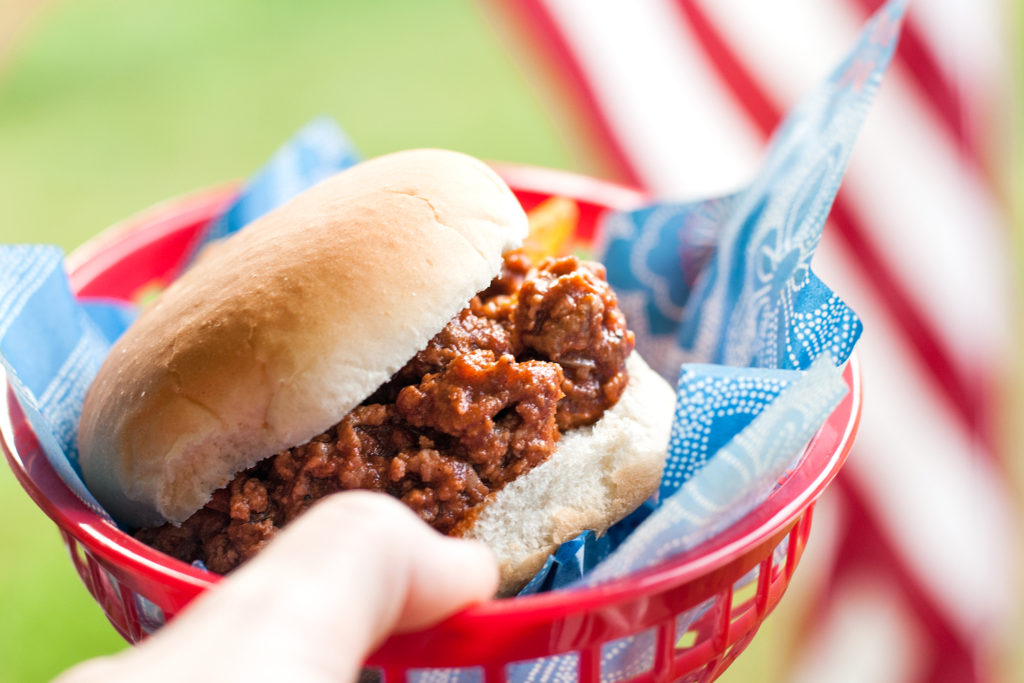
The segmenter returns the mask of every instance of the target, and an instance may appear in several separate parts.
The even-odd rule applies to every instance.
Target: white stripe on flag
[[[832,596],[833,600],[823,618],[815,623],[808,646],[803,649],[795,670],[788,679],[794,683],[901,683],[920,679],[923,652],[927,650],[926,636],[918,628],[895,587],[871,576],[863,576],[845,580]]]
[[[998,210],[991,193],[961,162],[953,140],[939,127],[922,102],[907,89],[903,71],[896,69],[889,76],[855,150],[844,186],[854,213],[860,216],[874,244],[919,311],[925,314],[962,371],[993,360],[999,350],[1005,348],[1009,334],[1006,319],[1011,289],[1007,249],[1008,223]]]
[[[763,147],[759,134],[735,104],[723,84],[708,72],[689,32],[668,0],[651,0],[641,3],[626,3],[615,0],[543,0],[587,73],[609,123],[634,161],[649,188],[663,195],[698,197],[728,192],[751,179]],[[732,132],[725,140],[709,133],[721,127]]]
[[[830,71],[845,57],[856,40],[863,20],[841,0],[774,0],[767,2],[756,0],[703,0],[697,3],[755,79],[784,109],[798,100],[829,75]],[[726,130],[717,130],[712,133],[721,138],[730,132]]]

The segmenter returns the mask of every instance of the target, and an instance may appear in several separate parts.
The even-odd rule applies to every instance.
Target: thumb
[[[497,590],[497,569],[492,552],[481,543],[444,536],[432,529],[404,505],[389,496],[363,492],[349,492],[327,498],[317,505],[298,523],[266,552],[267,562],[287,564],[290,571],[295,572],[295,557],[307,557],[310,563],[320,563],[320,568],[304,568],[303,576],[309,575],[305,585],[327,582],[350,595],[345,610],[350,620],[358,615],[358,623],[365,625],[364,655],[377,647],[391,632],[416,630],[437,622],[466,606],[492,597]],[[348,586],[338,585],[347,576]]]

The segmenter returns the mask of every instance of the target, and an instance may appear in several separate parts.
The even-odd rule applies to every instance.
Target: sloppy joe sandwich
[[[661,475],[673,408],[673,391],[641,359],[601,266],[572,256],[534,261],[518,248],[528,232],[526,215],[507,185],[485,164],[454,151],[416,150],[380,157],[339,173],[203,252],[197,262],[151,304],[112,349],[86,396],[79,433],[80,459],[86,483],[111,514],[142,540],[171,555],[224,574],[254,554],[284,526],[325,494],[366,488],[396,496],[441,533],[480,539],[495,551],[502,569],[501,592],[508,593],[530,578],[559,544],[590,528],[601,533],[655,492]]]

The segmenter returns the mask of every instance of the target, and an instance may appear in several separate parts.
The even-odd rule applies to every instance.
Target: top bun
[[[275,453],[305,442],[333,425],[403,366],[500,271],[503,252],[518,247],[528,232],[526,215],[505,183],[482,162],[456,152],[413,149],[364,162],[323,182],[211,248],[146,311],[114,346],[86,395],[79,435],[81,464],[86,483],[112,516],[136,528],[185,520],[240,471]]]

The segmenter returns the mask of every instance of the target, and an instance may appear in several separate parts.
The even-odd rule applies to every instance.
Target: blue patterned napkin
[[[610,555],[573,585],[592,585],[624,576],[640,568],[648,567],[711,538],[755,507],[793,464],[803,448],[847,391],[846,387],[829,354],[823,354],[806,373],[787,373],[788,377],[741,377],[723,366],[687,367],[680,380],[680,394],[701,386],[687,396],[698,396],[704,391],[711,402],[680,400],[669,448],[672,460],[682,460],[681,456],[698,452],[690,448],[708,439],[716,422],[733,423],[732,407],[743,402],[746,395],[774,395],[755,416],[746,413],[737,423],[747,423],[702,466],[696,476],[678,477],[682,483],[673,488],[663,482],[661,498],[641,524],[619,544]],[[671,473],[665,479],[677,479]]]
[[[856,47],[834,74],[791,113],[774,138],[761,171],[748,188],[733,195],[685,205],[659,204],[611,217],[604,229],[604,260],[646,359],[677,384],[676,418],[668,451],[668,463],[659,496],[599,540],[588,534],[559,551],[533,585],[546,588],[590,584],[634,571],[709,538],[765,497],[841,397],[844,387],[837,366],[844,363],[862,329],[855,315],[810,271],[810,262],[860,124],[892,53],[906,1],[892,0],[868,23]],[[134,316],[129,307],[105,302],[78,302],[70,292],[60,252],[50,246],[0,247],[0,362],[51,463],[70,488],[95,510],[99,506],[81,482],[77,463],[76,430],[84,394],[109,347]],[[284,146],[252,180],[232,207],[207,230],[206,240],[228,234],[320,179],[355,162],[353,147],[332,122],[317,120]]]
[[[0,362],[34,432],[54,469],[76,495],[93,510],[109,518],[82,482],[77,465],[77,427],[86,390],[110,346],[109,340],[71,293],[60,250],[51,246],[19,245],[0,248]]]

